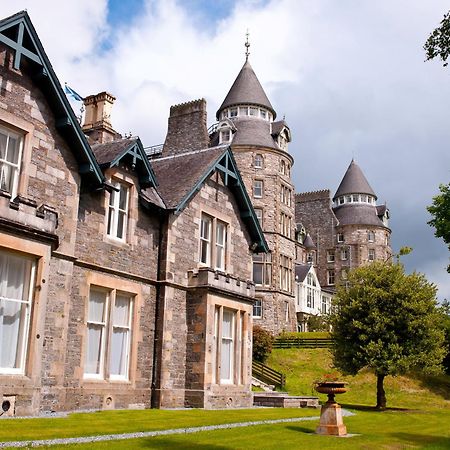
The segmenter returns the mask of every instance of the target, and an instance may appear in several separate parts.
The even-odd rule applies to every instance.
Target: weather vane
[[[246,49],[245,53],[246,57],[246,61],[248,61],[248,58],[250,54],[249,49],[250,45],[249,40],[249,32],[247,28],[246,36],[246,40],[245,45]]]

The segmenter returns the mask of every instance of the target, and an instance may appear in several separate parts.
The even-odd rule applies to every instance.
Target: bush
[[[312,315],[308,317],[307,322],[308,331],[311,332],[329,331],[330,328],[328,316],[324,315]]]
[[[274,339],[273,335],[259,326],[253,326],[253,350],[252,355],[254,360],[259,362],[264,363],[271,352]]]

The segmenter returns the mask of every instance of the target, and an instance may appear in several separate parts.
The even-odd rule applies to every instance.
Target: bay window
[[[31,306],[35,275],[35,261],[29,258],[20,256],[13,253],[1,251],[0,256],[0,373],[11,374],[24,374],[30,321]]]
[[[128,378],[131,344],[131,330],[133,303],[133,297],[128,294],[118,292],[114,290],[107,290],[95,287],[91,288],[88,302],[87,331],[84,373],[85,378],[120,380],[127,380]]]

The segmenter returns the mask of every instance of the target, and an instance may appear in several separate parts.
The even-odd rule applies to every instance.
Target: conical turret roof
[[[334,196],[333,200],[343,195],[356,193],[363,194],[368,194],[374,196],[376,200],[377,197],[367,180],[359,166],[352,160]]]
[[[274,118],[275,120],[276,114],[258,79],[250,64],[247,60],[243,66],[216,115],[218,120],[221,111],[226,108],[237,105],[246,104],[261,106],[272,112]]]

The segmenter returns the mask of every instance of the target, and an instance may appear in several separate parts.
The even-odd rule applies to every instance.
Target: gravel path
[[[257,421],[225,424],[197,427],[184,428],[156,431],[130,433],[80,437],[40,440],[19,441],[5,442],[0,442],[0,448],[16,448],[45,446],[55,445],[99,442],[103,441],[121,440],[150,437],[166,435],[183,434],[222,429],[228,429],[261,425],[285,423],[314,420],[319,420],[319,416],[305,417],[282,419]]]

